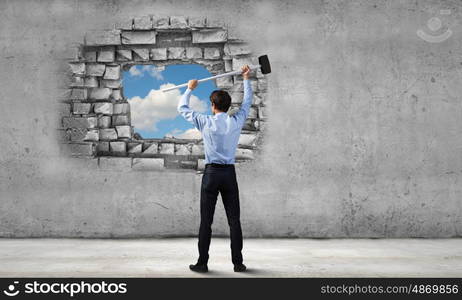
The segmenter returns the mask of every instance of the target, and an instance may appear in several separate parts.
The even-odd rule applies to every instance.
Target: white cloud
[[[191,128],[183,132],[182,131],[178,129],[174,129],[170,134],[172,134],[175,138],[182,139],[201,139],[202,137],[200,131],[195,128]]]
[[[130,75],[134,77],[141,77],[143,76],[143,72],[140,71],[136,66],[132,66],[129,70]]]
[[[157,66],[151,65],[144,65],[139,68],[137,67],[139,66],[132,66],[129,70],[130,75],[133,77],[142,77],[146,74],[158,80],[162,80],[164,79],[162,73],[165,69],[165,67],[161,66],[155,67]]]
[[[144,65],[141,70],[147,72],[150,76],[158,80],[162,80],[164,79],[162,73],[165,69],[165,67],[156,67],[152,65]]]
[[[174,84],[169,83],[161,85],[159,90],[152,89],[147,96],[143,98],[136,96],[128,99],[129,105],[130,103],[132,125],[137,129],[149,131],[153,132],[158,130],[157,129],[156,125],[159,121],[173,119],[178,115],[177,108],[178,103],[182,95],[178,89],[167,92],[160,91],[160,89],[174,86]],[[207,104],[194,95],[191,95],[190,100],[190,107],[195,111],[203,113],[207,111]]]

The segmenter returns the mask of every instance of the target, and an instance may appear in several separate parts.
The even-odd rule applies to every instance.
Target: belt
[[[205,167],[211,166],[214,167],[223,168],[227,168],[234,167],[234,164],[223,164],[211,163],[207,163],[209,164],[205,164]]]

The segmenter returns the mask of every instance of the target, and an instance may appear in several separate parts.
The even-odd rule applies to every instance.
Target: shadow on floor
[[[268,270],[259,269],[255,268],[247,268],[247,269],[245,272],[239,273],[243,275],[256,276],[269,276],[273,277],[275,273]]]

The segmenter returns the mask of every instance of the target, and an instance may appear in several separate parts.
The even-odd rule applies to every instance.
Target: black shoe
[[[190,270],[191,270],[195,272],[204,273],[208,272],[208,268],[207,265],[199,264],[194,264],[196,265],[190,264],[192,265],[189,265]]]
[[[243,264],[237,264],[235,265],[234,266],[234,272],[243,272],[247,269],[245,265]]]

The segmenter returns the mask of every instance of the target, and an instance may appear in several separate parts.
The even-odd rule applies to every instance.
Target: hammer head
[[[258,57],[258,60],[261,67],[261,70],[262,74],[266,74],[271,73],[271,68],[269,60],[267,55],[263,55]]]

